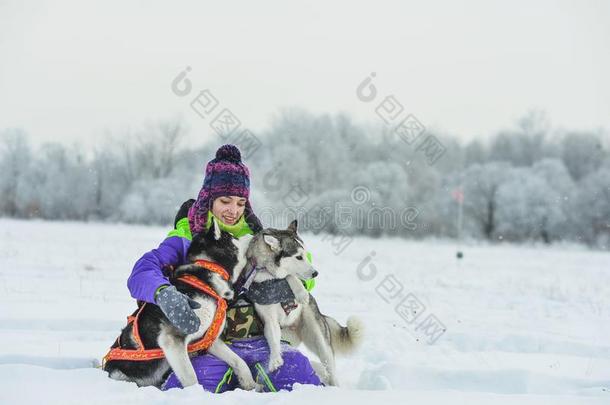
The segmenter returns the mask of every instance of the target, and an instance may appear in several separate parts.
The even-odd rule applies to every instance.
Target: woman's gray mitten
[[[169,286],[159,291],[156,300],[157,304],[171,323],[184,334],[191,334],[197,331],[200,326],[200,320],[193,310],[201,307],[201,305],[192,299],[177,290],[175,286]]]

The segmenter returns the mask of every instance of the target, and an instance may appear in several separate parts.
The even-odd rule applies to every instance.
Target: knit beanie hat
[[[191,233],[199,233],[206,229],[206,222],[213,203],[216,198],[224,196],[238,196],[246,199],[244,214],[246,222],[252,231],[256,233],[263,229],[259,220],[254,214],[249,201],[249,195],[250,181],[248,168],[242,163],[240,150],[234,145],[227,144],[222,146],[216,151],[216,158],[207,163],[203,185],[194,204],[189,208],[188,216]]]

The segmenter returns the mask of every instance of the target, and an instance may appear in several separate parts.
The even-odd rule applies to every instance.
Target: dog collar
[[[247,264],[246,271],[241,274],[235,286],[239,296],[245,294],[249,289],[252,284],[255,277],[258,271],[264,271],[267,269],[264,267],[256,265],[256,261],[254,259],[250,259]]]

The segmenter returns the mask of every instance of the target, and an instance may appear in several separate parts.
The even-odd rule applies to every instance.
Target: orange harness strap
[[[181,281],[192,286],[216,299],[217,307],[214,317],[210,326],[202,338],[188,345],[187,348],[188,353],[204,350],[207,350],[216,339],[221,332],[221,327],[226,315],[227,303],[208,285],[193,275],[188,274],[177,278]],[[152,349],[145,349],[140,337],[138,322],[139,316],[146,304],[145,302],[139,309],[135,316],[128,316],[128,324],[132,322],[132,328],[134,340],[136,341],[137,349],[128,349],[117,347],[110,350],[103,359],[102,366],[108,361],[115,360],[145,361],[164,358],[165,356],[162,349],[158,348]],[[215,263],[203,260],[198,260],[196,264],[220,275],[227,281],[229,277],[223,267]]]
[[[213,262],[206,260],[197,260],[193,263],[208,270],[218,274],[226,281],[230,280],[229,279],[229,275],[225,269],[220,265],[214,262]]]

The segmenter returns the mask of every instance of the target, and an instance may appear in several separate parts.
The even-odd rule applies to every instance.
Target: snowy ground
[[[0,404],[37,403],[143,403],[268,403],[317,404],[344,401],[359,403],[489,404],[610,403],[610,254],[572,246],[539,247],[491,246],[464,247],[465,257],[459,264],[455,258],[455,246],[446,242],[413,242],[397,239],[355,239],[341,254],[335,254],[336,245],[320,236],[304,235],[320,274],[314,293],[322,310],[344,323],[349,315],[358,314],[367,325],[365,347],[351,358],[337,358],[341,388],[298,387],[293,393],[263,394],[239,391],[216,395],[203,392],[197,387],[162,392],[108,379],[105,373],[94,367],[117,335],[134,306],[126,287],[127,277],[136,258],[159,243],[168,229],[136,226],[8,220],[0,220]],[[410,324],[394,308],[409,293],[426,307]],[[431,314],[447,328],[439,338],[439,329],[423,321]],[[362,262],[373,250],[375,254],[370,262]]]

